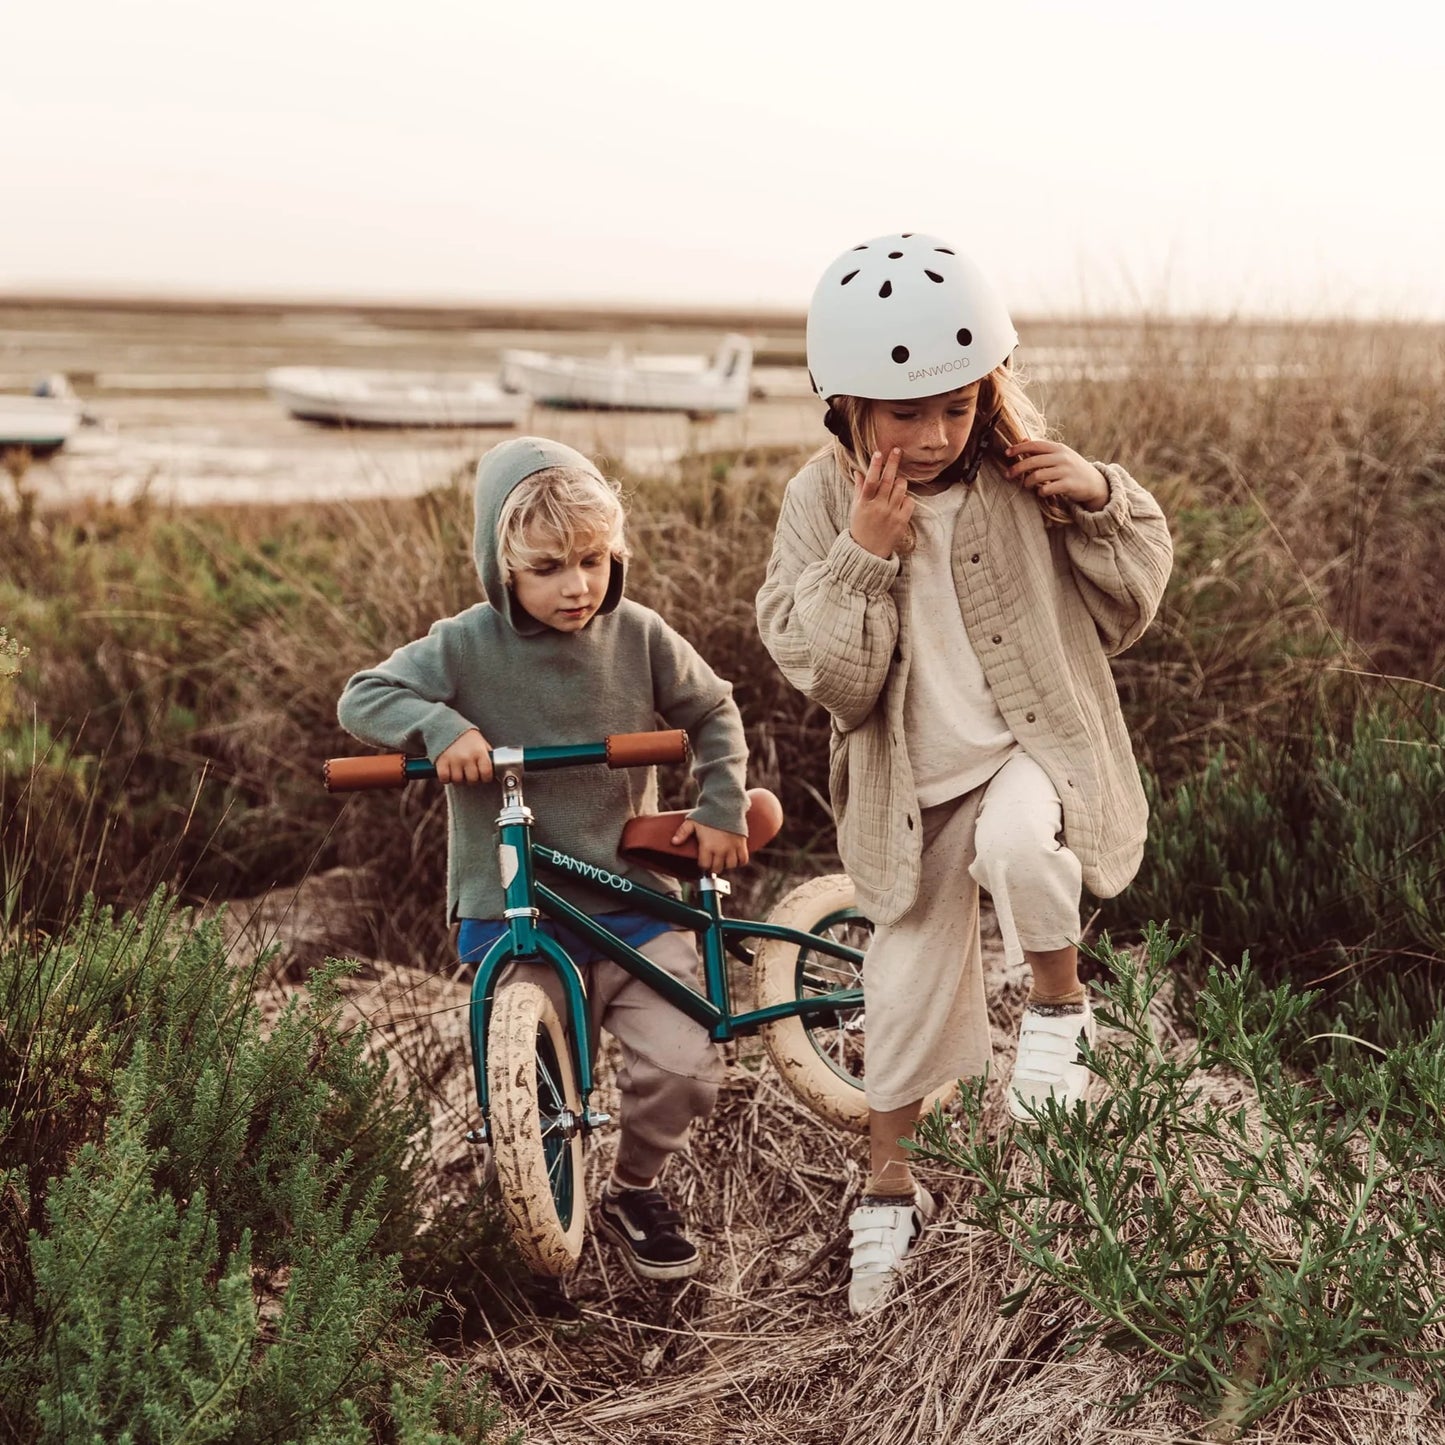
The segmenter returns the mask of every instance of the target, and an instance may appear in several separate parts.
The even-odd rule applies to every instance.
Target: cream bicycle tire
[[[518,980],[503,986],[495,996],[486,1039],[491,1144],[504,1211],[519,1252],[538,1272],[555,1277],[567,1274],[579,1260],[585,1227],[580,1097],[570,1048],[557,1012],[544,991],[534,983]]]
[[[765,1025],[759,1030],[775,1068],[794,1094],[825,1121],[858,1132],[867,1132],[870,1116],[864,1089],[865,1020],[861,1010],[836,1024],[810,1023],[795,1015]],[[764,939],[757,949],[754,966],[757,1005],[763,1009],[833,988],[862,988],[862,968],[780,939]],[[812,878],[792,889],[770,912],[767,922],[810,933],[845,931],[854,935],[843,940],[863,949],[872,926],[858,908],[854,884],[845,873]],[[954,1096],[956,1086],[946,1085],[924,1101],[924,1112]]]

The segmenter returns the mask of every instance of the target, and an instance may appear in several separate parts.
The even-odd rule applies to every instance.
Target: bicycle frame
[[[555,970],[564,993],[566,1025],[582,1104],[579,1126],[587,1132],[606,1120],[588,1106],[593,1085],[591,1040],[581,969],[565,949],[537,926],[542,915],[568,927],[628,973],[644,982],[687,1016],[707,1028],[712,1039],[719,1042],[754,1033],[763,1025],[783,1017],[825,1017],[862,1007],[862,990],[852,988],[739,1013],[733,1013],[725,956],[747,938],[776,938],[859,965],[862,952],[819,935],[765,922],[724,918],[719,901],[731,891],[726,881],[709,874],[700,879],[701,908],[693,906],[556,849],[532,842],[533,816],[522,798],[520,758],[497,751],[493,760],[504,791],[503,809],[497,818],[507,929],[488,949],[478,965],[471,989],[469,1025],[475,1083],[485,1138],[490,1129],[485,1060],[487,1029],[499,974],[514,961],[543,961]],[[698,933],[705,991],[701,993],[669,975],[627,942],[537,880],[534,867],[585,879],[599,890],[672,925]]]

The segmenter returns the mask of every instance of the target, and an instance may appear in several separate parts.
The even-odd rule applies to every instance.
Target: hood
[[[487,599],[520,635],[536,635],[550,630],[513,604],[512,594],[505,585],[497,557],[498,520],[504,503],[511,491],[533,473],[553,467],[579,468],[601,477],[597,467],[581,453],[564,444],[544,438],[525,436],[502,442],[483,455],[477,466],[474,496],[474,562]],[[609,581],[598,615],[613,611],[621,600],[625,579],[625,565],[613,557]]]

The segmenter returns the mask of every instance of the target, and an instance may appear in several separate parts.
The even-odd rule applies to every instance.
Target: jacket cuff
[[[897,556],[882,558],[861,547],[845,529],[835,540],[826,559],[828,570],[842,584],[869,597],[879,596],[888,591],[898,574],[900,562]]]
[[[690,820],[722,831],[747,836],[747,799],[745,793],[739,801],[710,800],[706,803],[700,803],[686,815]]]
[[[1122,471],[1116,465],[1092,462],[1108,485],[1108,500],[1101,510],[1091,511],[1072,502],[1067,503],[1074,521],[1084,535],[1093,538],[1111,537],[1123,530],[1131,517],[1128,493],[1123,481]]]
[[[427,756],[433,762],[468,731],[474,729],[477,725],[446,708],[436,717],[425,722],[420,729]]]

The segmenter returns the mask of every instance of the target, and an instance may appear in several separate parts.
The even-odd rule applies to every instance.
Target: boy
[[[493,840],[501,790],[492,780],[490,748],[573,743],[665,725],[689,732],[700,799],[673,841],[696,837],[701,868],[715,872],[747,862],[744,733],[730,689],[658,614],[622,597],[627,556],[623,508],[616,490],[582,454],[557,442],[526,436],[496,445],[477,465],[473,556],[487,600],[433,625],[428,634],[348,680],[337,708],[341,726],[368,744],[430,756],[448,785],[448,917],[460,921],[460,957],[476,963],[503,929],[503,892]],[[666,1160],[684,1142],[691,1121],[710,1113],[722,1064],[705,1030],[572,935],[561,940],[584,970],[592,1021],[603,1023],[622,1045],[620,1143],[598,1213],[603,1234],[618,1244],[631,1271],[645,1279],[678,1279],[697,1272],[701,1256],[656,1181]],[[526,789],[537,814],[536,839],[659,889],[673,886],[615,853],[622,827],[630,816],[657,811],[655,773],[650,769],[591,769],[529,776]],[[606,922],[663,969],[699,988],[699,964],[694,937],[645,915],[611,912]],[[563,878],[550,885],[581,908],[595,910],[597,899],[583,884]],[[542,964],[524,967],[561,1004],[554,971]]]

